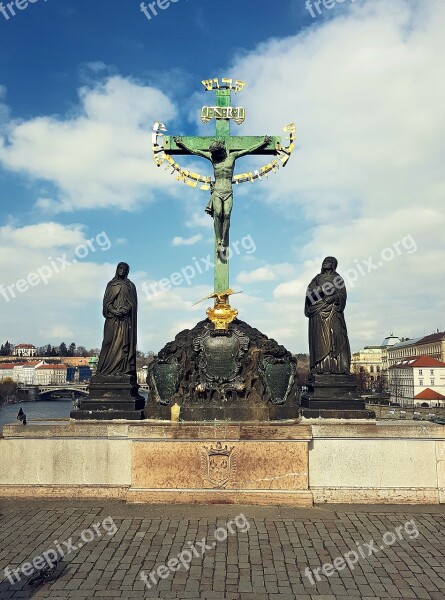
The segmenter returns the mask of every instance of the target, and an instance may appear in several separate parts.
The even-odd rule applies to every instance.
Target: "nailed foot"
[[[226,248],[223,243],[224,242],[218,242],[217,251],[218,256],[220,261],[224,264],[228,263],[227,262],[226,252]]]

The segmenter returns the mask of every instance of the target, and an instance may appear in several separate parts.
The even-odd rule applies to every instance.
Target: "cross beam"
[[[207,151],[212,143],[218,139],[224,139],[226,147],[229,151],[240,151],[248,148],[260,143],[264,138],[264,136],[229,136],[228,137],[220,136],[186,136],[182,137],[183,141],[197,150],[202,151]],[[269,144],[264,148],[252,152],[248,155],[265,155],[276,156],[277,152],[277,144],[281,147],[281,136],[274,136]],[[172,136],[164,136],[164,149],[167,154],[174,155],[190,155],[190,153],[177,146]]]

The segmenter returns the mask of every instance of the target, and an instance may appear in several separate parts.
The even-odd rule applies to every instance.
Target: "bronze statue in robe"
[[[103,343],[99,358],[96,375],[107,376],[119,376],[130,375],[136,382],[136,353],[137,331],[137,295],[135,285],[128,279],[129,264],[121,262],[117,267],[115,276],[107,285],[103,301],[103,315],[105,319]]]
[[[309,341],[311,373],[324,374],[350,374],[351,353],[344,313],[347,297],[346,287],[343,279],[336,271],[338,263],[337,259],[333,257],[326,257],[323,262],[320,274],[313,279],[307,288],[305,303],[305,316],[309,318]]]

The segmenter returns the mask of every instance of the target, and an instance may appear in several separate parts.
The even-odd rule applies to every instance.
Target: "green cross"
[[[185,136],[178,139],[174,136],[164,136],[164,150],[167,155],[198,155],[211,161],[214,167],[215,175],[215,181],[213,185],[211,202],[206,210],[215,216],[215,260],[214,289],[215,293],[221,293],[229,289],[229,262],[228,257],[221,249],[229,247],[229,227],[230,221],[224,226],[224,219],[217,219],[218,211],[221,205],[227,207],[226,212],[230,215],[232,205],[231,192],[233,193],[232,176],[230,176],[230,183],[228,173],[233,172],[234,163],[240,156],[251,155],[277,155],[277,149],[281,144],[281,136],[272,137],[266,142],[264,136],[230,136],[230,121],[233,119],[242,121],[244,116],[244,109],[240,111],[231,107],[231,91],[235,88],[230,84],[224,84],[220,86],[218,80],[210,80],[204,83],[208,91],[214,90],[212,81],[217,81],[216,96],[216,107],[212,109],[203,109],[208,121],[213,116],[216,120],[216,131],[214,136]],[[214,161],[214,155],[210,155],[210,146],[217,141],[224,142],[226,152],[229,157],[229,164]],[[225,231],[225,235],[221,235],[220,230]]]

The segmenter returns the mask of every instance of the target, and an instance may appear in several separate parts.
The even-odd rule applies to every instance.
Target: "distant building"
[[[445,396],[440,393],[441,392],[436,392],[430,388],[426,388],[423,392],[421,392],[414,397],[414,402],[415,406],[426,407],[436,407],[445,406]]]
[[[67,382],[72,383],[85,383],[90,381],[92,374],[91,367],[85,365],[77,367],[67,366]]]
[[[89,358],[89,363],[88,363],[93,375],[96,373],[97,367],[97,365],[99,360],[100,359],[96,356]]]
[[[26,361],[28,362],[20,363],[15,365],[13,371],[13,380],[18,383],[25,385],[35,385],[35,369],[40,366],[46,364],[44,361]]]
[[[383,340],[381,346],[367,346],[357,352],[353,353],[351,360],[351,371],[356,374],[365,373],[369,380],[371,388],[376,387],[376,384],[383,378],[388,381],[388,349],[401,340],[392,334]]]
[[[26,361],[28,362],[4,363],[0,363],[0,381],[7,378],[11,378],[14,382],[26,385],[35,385],[35,369],[39,366],[45,364],[44,361]]]
[[[377,346],[366,346],[363,350],[353,353],[351,364],[353,372],[357,373],[364,372],[368,374],[371,382],[377,381],[381,377],[382,367],[382,354],[381,347]]]
[[[392,334],[387,337],[383,341],[381,345],[382,359],[382,371],[387,378],[388,374],[389,364],[388,354],[390,349],[396,344],[401,342],[400,338]]]
[[[13,351],[13,355],[19,357],[33,357],[37,356],[37,350],[35,346],[31,344],[19,344],[15,346]]]
[[[399,403],[402,406],[427,406],[432,407],[445,406],[445,363],[430,356],[422,356],[418,357],[409,357],[389,367],[389,381],[390,385],[391,401]]]
[[[44,364],[35,368],[35,385],[54,385],[65,384],[67,381],[67,369],[66,365],[57,364],[49,365]]]
[[[6,362],[0,364],[0,381],[4,380],[5,379],[13,379],[14,371],[14,367],[15,367],[17,363],[6,363]]]
[[[67,366],[67,374],[66,379],[68,383],[74,383],[78,381],[78,371],[76,367]],[[76,376],[77,374],[77,378],[76,380]]]
[[[137,383],[140,385],[146,385],[147,382],[148,366],[142,366],[141,368],[137,370]]]
[[[91,357],[61,357],[61,361],[69,367],[89,366],[90,358]]]
[[[424,356],[429,356],[445,363],[445,332],[437,332],[437,333],[426,336],[405,340],[395,344],[388,349],[388,366],[390,367],[405,358]]]
[[[79,383],[86,383],[90,382],[92,375],[92,369],[88,366],[83,365],[85,366],[79,366],[78,369],[78,377]]]

